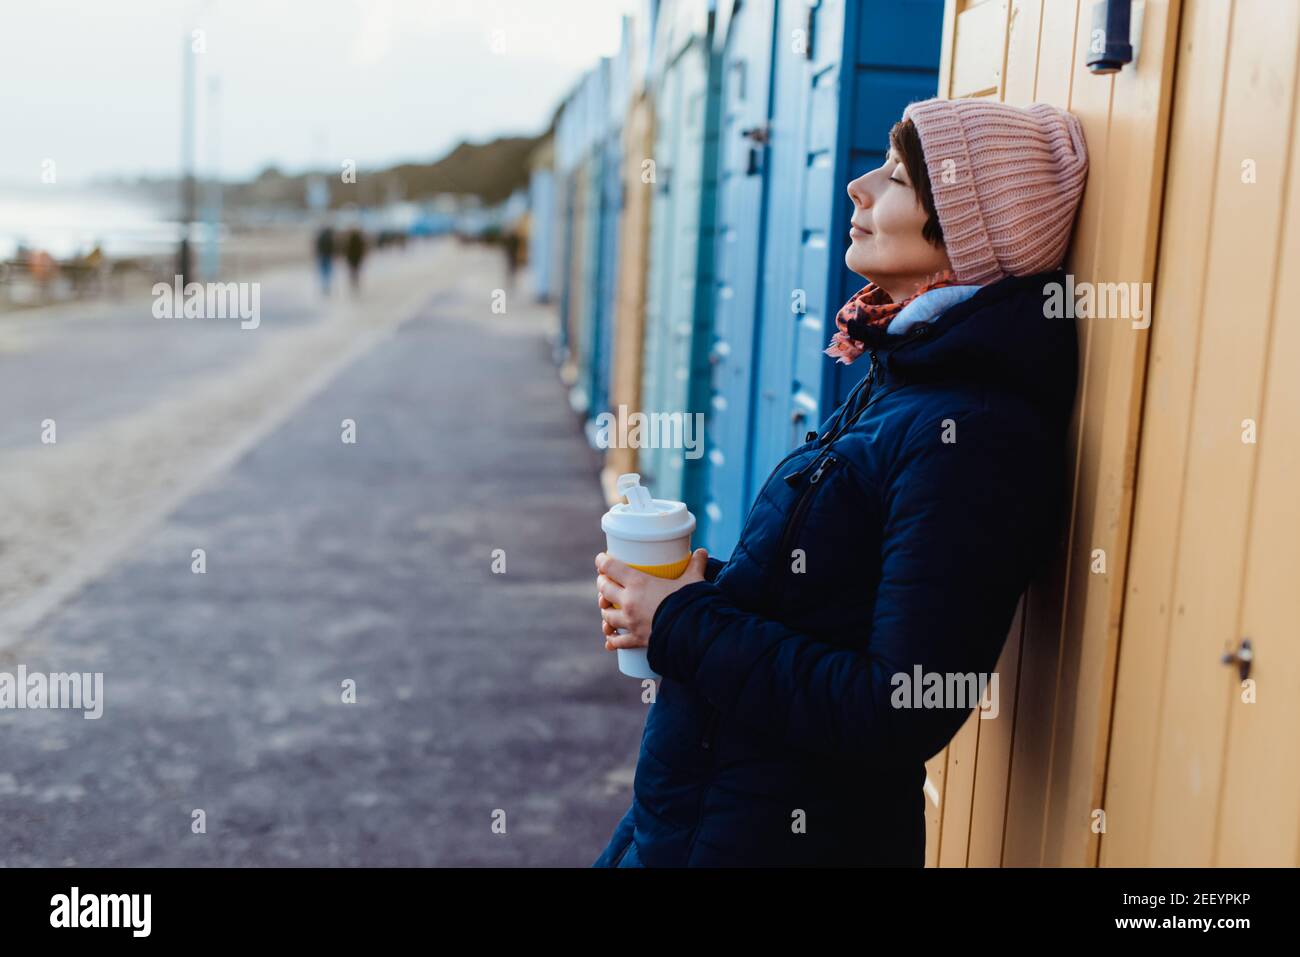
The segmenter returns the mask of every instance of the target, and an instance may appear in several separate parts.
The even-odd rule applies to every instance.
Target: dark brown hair
[[[928,217],[922,229],[922,236],[933,245],[942,246],[944,242],[942,230],[934,203],[930,180],[919,135],[911,118],[898,121],[892,128],[889,135],[890,145],[900,158],[920,202]]]

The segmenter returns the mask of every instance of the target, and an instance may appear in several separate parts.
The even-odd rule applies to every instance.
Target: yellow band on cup
[[[631,567],[653,576],[668,579],[674,579],[683,574],[690,561],[690,553],[683,558],[673,563],[654,565],[643,565],[626,563]]]
[[[650,575],[666,579],[676,579],[682,575],[689,564],[690,556],[689,552],[685,557],[673,563],[654,565],[643,565],[628,563],[629,567],[636,569]],[[618,608],[618,604],[612,604],[613,608]]]

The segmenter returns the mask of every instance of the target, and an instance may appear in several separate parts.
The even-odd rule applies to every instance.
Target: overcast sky
[[[216,164],[225,179],[247,178],[272,162],[291,172],[310,166],[337,168],[345,159],[372,168],[405,160],[432,161],[463,138],[480,140],[507,133],[533,134],[545,128],[558,101],[599,57],[617,51],[621,14],[638,6],[635,0],[38,0],[0,0],[0,183],[38,183],[45,160],[54,160],[59,182],[73,183],[104,175],[176,175],[180,162],[182,59],[197,26],[207,49],[196,56],[199,95],[198,160],[201,172]],[[220,89],[218,110],[210,97],[214,78]]]

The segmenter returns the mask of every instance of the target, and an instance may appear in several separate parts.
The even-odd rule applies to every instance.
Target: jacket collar
[[[879,357],[878,385],[873,391],[893,389],[911,383],[957,381],[985,384],[1019,394],[1035,405],[1068,416],[1072,408],[1077,381],[1077,340],[1073,318],[1048,318],[1043,310],[1048,283],[1065,283],[1065,272],[1059,269],[1027,276],[1008,276],[984,286],[954,304],[928,292],[912,320],[903,334],[891,334],[889,327],[869,327],[865,347]],[[958,286],[929,291],[940,293]]]

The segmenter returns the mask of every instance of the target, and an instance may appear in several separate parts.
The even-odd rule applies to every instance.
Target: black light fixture
[[[1133,48],[1130,43],[1131,0],[1099,0],[1093,5],[1092,27],[1090,33],[1086,63],[1090,71],[1096,74],[1116,73],[1133,60]]]

